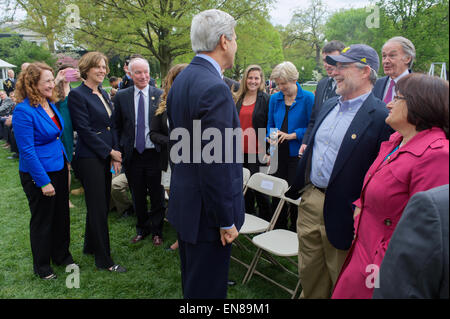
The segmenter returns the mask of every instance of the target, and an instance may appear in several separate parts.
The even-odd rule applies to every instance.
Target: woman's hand
[[[286,140],[292,140],[297,138],[297,136],[295,132],[290,134],[280,131],[278,131],[278,143],[281,143]]]
[[[48,184],[47,185],[42,187],[42,192],[44,196],[54,196],[56,193],[54,188],[52,184],[50,183]]]
[[[61,82],[61,81],[65,81],[65,73],[67,69],[62,69],[64,70],[60,70],[57,75],[55,79],[55,84],[57,84]]]
[[[112,149],[110,153],[111,157],[113,161],[120,162],[121,164],[122,160],[122,156],[120,151],[115,151],[117,150]]]

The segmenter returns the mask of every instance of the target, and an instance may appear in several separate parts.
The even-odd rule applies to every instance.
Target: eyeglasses
[[[407,98],[402,96],[395,95],[393,98],[393,101],[403,100],[407,100]]]

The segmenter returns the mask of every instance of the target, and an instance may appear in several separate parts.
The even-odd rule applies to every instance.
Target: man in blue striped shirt
[[[385,123],[387,112],[384,102],[374,97],[371,91],[376,80],[379,66],[379,57],[375,50],[367,45],[357,44],[343,49],[340,55],[326,56],[327,63],[334,66],[333,76],[337,83],[336,93],[341,97],[333,97],[326,101],[319,112],[307,147],[298,167],[295,182],[285,195],[296,199],[301,195],[297,225],[297,230],[299,241],[299,273],[303,290],[301,298],[331,298],[332,291],[353,239],[353,210],[352,203],[359,198],[365,174],[377,155],[381,142],[388,139],[391,130]]]

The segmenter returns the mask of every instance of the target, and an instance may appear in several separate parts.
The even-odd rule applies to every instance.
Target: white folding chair
[[[283,229],[273,229],[280,212],[279,210],[272,219],[268,230],[252,238],[253,244],[258,248],[247,272],[244,278],[243,284],[247,283],[251,278],[254,273],[259,275],[269,281],[291,294],[292,300],[296,295],[300,285],[299,275],[289,270],[274,258],[268,258],[274,263],[281,267],[285,271],[289,273],[297,278],[297,283],[294,289],[285,286],[280,283],[256,270],[256,267],[260,258],[263,253],[288,258],[286,259],[298,268],[297,262],[293,261],[291,257],[298,255],[298,239],[297,234],[298,233]],[[289,202],[298,206],[301,199],[293,200],[282,195],[280,202]]]
[[[244,167],[243,168],[243,188],[245,191],[246,186],[251,174],[249,169],[248,169]]]
[[[287,181],[273,176],[262,173],[256,173],[251,176],[244,190],[244,195],[249,188],[260,193],[281,199],[272,218],[271,222],[270,222],[251,214],[245,214],[245,221],[239,232],[242,236],[250,242],[252,242],[250,235],[261,233],[269,230],[270,226],[274,219],[280,212],[284,203],[283,196],[288,187]],[[249,269],[250,265],[237,258],[232,255],[232,259]],[[236,245],[241,248],[249,252],[251,251],[236,239]]]

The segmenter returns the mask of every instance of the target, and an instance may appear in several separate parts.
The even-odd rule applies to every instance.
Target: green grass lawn
[[[28,204],[18,176],[18,160],[6,158],[11,154],[0,146],[0,298],[63,298],[68,299],[91,298],[143,298],[166,299],[182,298],[179,258],[177,252],[168,252],[163,248],[176,240],[176,233],[167,221],[164,226],[164,247],[154,247],[150,237],[137,244],[131,244],[130,241],[135,234],[135,217],[122,217],[113,210],[109,216],[109,225],[112,257],[114,261],[126,267],[129,272],[120,274],[97,270],[92,256],[82,254],[86,213],[84,197],[71,195],[71,200],[76,206],[71,212],[71,252],[75,260],[80,266],[80,288],[66,288],[66,279],[68,275],[63,267],[53,267],[59,279],[52,281],[43,281],[33,274],[32,258],[29,237],[29,226],[30,214]],[[290,298],[288,293],[256,275],[245,285],[240,285],[247,268],[231,260],[230,277],[238,284],[228,289],[228,299],[269,299]],[[288,274],[282,273],[279,268],[262,260],[257,268],[292,287],[296,285],[296,278]],[[252,255],[235,247],[232,254],[250,263]],[[73,178],[72,188],[78,188],[80,184]],[[296,268],[287,263],[294,272]]]

